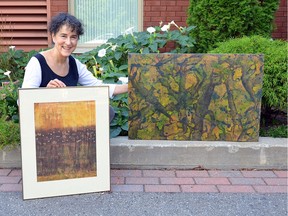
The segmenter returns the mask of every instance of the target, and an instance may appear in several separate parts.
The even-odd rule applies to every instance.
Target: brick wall
[[[165,24],[173,20],[180,26],[186,26],[187,12],[189,4],[189,0],[144,0],[144,21],[143,26],[144,30],[150,26],[157,26],[161,21]],[[287,40],[287,0],[280,0],[280,5],[279,9],[275,15],[275,30],[272,35],[273,38],[282,39]],[[53,16],[59,12],[63,12],[68,11],[68,0],[51,0],[51,16]]]
[[[279,39],[287,40],[288,39],[287,36],[287,0],[281,0],[280,3],[278,11],[276,12],[274,21],[275,27],[276,28],[272,34],[272,37],[276,39],[276,38]]]

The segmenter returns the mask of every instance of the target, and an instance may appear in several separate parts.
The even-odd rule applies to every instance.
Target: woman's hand
[[[66,87],[66,85],[61,81],[57,79],[54,79],[50,81],[47,85],[48,88],[57,88]]]

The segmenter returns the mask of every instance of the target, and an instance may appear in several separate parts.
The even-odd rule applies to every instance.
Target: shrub
[[[6,147],[7,148],[12,149],[20,144],[20,127],[18,123],[14,123],[13,121],[6,121],[5,119],[1,118],[0,119],[0,150]]]
[[[174,42],[175,46],[176,47],[169,52],[176,53],[190,53],[194,45],[194,39],[188,36],[194,28],[193,26],[187,27],[180,27],[173,21],[166,25],[153,27],[149,27],[147,31],[139,32],[134,32],[130,31],[123,35],[121,35],[116,38],[111,38],[104,44],[89,52],[83,54],[77,57],[81,62],[86,64],[89,70],[97,77],[107,83],[120,83],[119,78],[128,76],[128,53],[158,53],[162,49],[170,42]],[[128,102],[127,93],[114,97],[110,104],[115,108],[116,115],[110,125],[110,134],[112,138],[118,135],[126,135],[128,131],[128,109],[127,100]],[[169,30],[173,26],[176,30]]]
[[[215,42],[222,42],[228,39],[254,35],[260,35],[270,37],[273,30],[273,26],[274,14],[279,5],[279,0],[235,0],[221,0],[217,1],[213,0],[190,0],[190,4],[188,12],[187,24],[196,26],[195,30],[190,34],[196,41],[194,52],[199,52],[204,53],[214,48]]]
[[[4,52],[0,54],[0,81],[2,82],[9,81],[5,75],[4,76],[4,72],[8,71],[12,71],[11,78],[13,80],[18,80],[21,82],[24,76],[25,68],[29,60],[37,51],[24,52],[23,50],[16,50],[14,46],[10,46],[10,47],[7,52]]]
[[[264,54],[264,69],[263,88],[262,107],[264,111],[273,107],[274,109],[287,110],[287,93],[288,85],[287,81],[288,77],[287,72],[287,42],[279,40],[273,40],[260,36],[253,36],[249,37],[245,36],[242,38],[236,39],[232,39],[225,42],[218,43],[217,48],[210,51],[209,53],[234,53],[257,54]]]

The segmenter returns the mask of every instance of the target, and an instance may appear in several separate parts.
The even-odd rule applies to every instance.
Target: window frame
[[[75,53],[83,53],[91,50],[98,46],[102,45],[104,43],[98,43],[82,44],[78,43],[77,47],[74,52]],[[144,7],[143,0],[137,0],[138,2],[138,21],[139,31],[143,31],[143,19],[144,21],[143,15]],[[68,11],[70,14],[75,15],[75,1],[73,0],[68,0]]]

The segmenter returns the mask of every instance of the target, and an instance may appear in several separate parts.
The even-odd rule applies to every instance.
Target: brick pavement
[[[230,171],[208,170],[143,170],[111,169],[111,191],[114,192],[193,192],[229,193],[287,193],[287,170],[251,171]],[[22,191],[22,184],[21,169],[0,169],[0,192]]]

